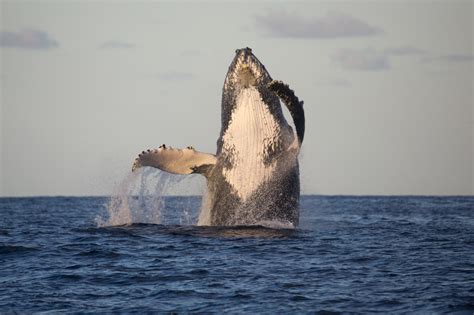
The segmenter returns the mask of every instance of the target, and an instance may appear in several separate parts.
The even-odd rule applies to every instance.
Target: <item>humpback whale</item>
[[[248,48],[238,49],[225,78],[222,95],[221,131],[217,143],[216,155],[198,151],[191,147],[176,149],[163,145],[156,149],[143,151],[134,162],[132,171],[145,166],[154,167],[173,174],[202,174],[207,180],[207,193],[202,211],[207,211],[207,216],[200,218],[199,224],[224,226],[235,225],[252,225],[270,221],[288,223],[296,227],[299,220],[299,204],[300,190],[298,156],[304,138],[305,124],[303,104],[287,84],[272,79],[265,67]],[[295,130],[289,125],[283,114],[280,98],[286,106],[294,122]]]

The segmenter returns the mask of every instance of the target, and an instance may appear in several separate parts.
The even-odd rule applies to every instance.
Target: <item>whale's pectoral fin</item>
[[[159,149],[143,151],[136,159],[132,167],[132,171],[144,166],[151,166],[170,173],[177,174],[187,174],[198,173],[207,176],[207,175],[215,164],[216,163],[216,159],[215,155],[196,151],[193,147],[188,147],[185,149],[177,149],[161,145]]]
[[[305,116],[303,106],[303,101],[299,101],[293,90],[291,90],[289,86],[281,81],[274,80],[268,84],[268,88],[272,91],[284,102],[288,109],[293,119],[296,129],[299,145],[301,145],[303,141],[305,129]]]

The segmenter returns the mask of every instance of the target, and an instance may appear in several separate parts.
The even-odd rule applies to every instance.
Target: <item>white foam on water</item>
[[[261,225],[261,226],[273,229],[294,229],[295,227],[291,222],[287,221],[282,221],[266,220],[262,220],[264,221],[259,221],[254,225]]]

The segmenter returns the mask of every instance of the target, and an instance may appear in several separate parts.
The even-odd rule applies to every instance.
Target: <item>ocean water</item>
[[[302,196],[300,228],[294,229],[276,229],[260,227],[195,227],[200,205],[199,197],[169,197],[162,199],[160,214],[154,218],[162,224],[135,224],[120,226],[98,226],[98,217],[106,215],[107,198],[87,197],[0,198],[0,313],[118,313],[168,312],[239,313],[435,313],[474,314],[474,197],[394,197]]]

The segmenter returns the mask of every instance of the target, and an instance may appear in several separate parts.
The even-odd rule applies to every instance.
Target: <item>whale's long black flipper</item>
[[[303,141],[305,129],[305,116],[303,106],[303,101],[299,101],[293,90],[291,90],[289,86],[281,81],[274,80],[268,84],[268,88],[276,94],[285,104],[290,112],[294,122],[296,129],[299,144],[301,145]]]
[[[216,159],[215,155],[201,152],[195,150],[191,147],[184,149],[176,149],[162,145],[159,149],[143,151],[138,157],[133,164],[132,171],[144,166],[151,166],[170,173],[177,174],[187,174],[198,173],[207,176],[210,171],[216,163]]]

